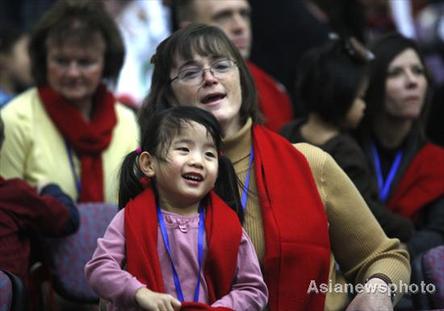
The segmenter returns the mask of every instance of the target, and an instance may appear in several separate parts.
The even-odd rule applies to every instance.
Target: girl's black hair
[[[170,145],[175,136],[183,129],[185,125],[193,121],[202,125],[207,129],[207,133],[211,136],[219,153],[219,169],[214,190],[237,214],[241,222],[243,221],[243,213],[240,202],[240,198],[238,190],[238,179],[231,162],[228,158],[220,154],[222,147],[222,130],[218,121],[212,114],[199,108],[187,106],[177,106],[154,114],[144,121],[145,126],[143,129],[141,141],[140,150],[130,152],[125,158],[122,164],[120,176],[119,191],[119,209],[124,208],[129,201],[144,190],[144,185],[140,182],[144,175],[140,170],[137,163],[137,157],[140,152],[146,151],[155,156],[160,160],[166,160],[167,153]]]
[[[357,42],[350,39],[337,37],[336,35],[324,45],[312,49],[305,54],[301,60],[301,65],[298,79],[296,82],[296,92],[299,99],[303,104],[307,112],[312,112],[317,114],[326,122],[336,126],[341,127],[345,118],[355,99],[358,95],[359,88],[365,80],[367,75],[368,63],[371,56],[364,47],[357,46]]]

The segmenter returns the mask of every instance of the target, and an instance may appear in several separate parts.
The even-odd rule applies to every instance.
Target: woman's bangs
[[[210,57],[214,58],[223,57],[234,58],[228,46],[218,37],[202,36],[188,38],[191,40],[184,40],[178,45],[177,50],[177,54],[181,59],[186,60],[192,60],[196,54],[203,57]]]

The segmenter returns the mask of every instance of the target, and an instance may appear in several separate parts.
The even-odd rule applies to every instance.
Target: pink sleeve
[[[124,220],[124,209],[118,212],[109,225],[105,233],[103,238],[99,238],[97,242],[97,247],[92,258],[85,266],[85,275],[90,285],[100,297],[109,301],[116,307],[136,307],[135,294],[136,290],[146,286],[139,282],[136,278],[126,271],[122,269],[122,264],[125,258],[125,243]]]
[[[243,230],[237,261],[237,274],[233,282],[232,288],[231,292],[211,305],[213,307],[226,307],[235,310],[262,310],[266,307],[268,300],[268,291],[261,272],[260,267],[254,247],[246,232]]]

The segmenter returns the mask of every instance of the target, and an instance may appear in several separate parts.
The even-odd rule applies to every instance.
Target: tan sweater
[[[388,239],[351,181],[330,156],[319,148],[304,143],[293,145],[306,156],[310,166],[328,217],[330,240],[332,251],[331,255],[329,281],[332,285],[350,283],[354,284],[363,283],[371,276],[375,274],[385,274],[395,285],[400,282],[409,283],[410,273],[409,257],[407,252],[400,249],[398,239]],[[248,169],[248,162],[252,139],[251,134],[252,120],[248,120],[244,127],[233,137],[227,138],[224,142],[225,154],[232,160],[236,172],[243,183]],[[265,251],[263,224],[262,216],[257,196],[252,195],[248,197],[244,226],[254,245],[260,261],[262,261]],[[344,309],[349,301],[347,293],[342,293],[333,290],[328,292],[326,297],[325,310],[339,310]],[[255,179],[251,178],[249,189],[251,193],[256,193],[256,184]],[[399,300],[401,295],[396,295],[394,299]],[[250,176],[255,177],[254,170]]]

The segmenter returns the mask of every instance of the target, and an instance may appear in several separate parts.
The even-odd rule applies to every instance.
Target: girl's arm
[[[98,239],[97,246],[92,258],[85,266],[85,275],[90,285],[100,297],[112,302],[116,306],[129,308],[137,306],[135,295],[138,289],[145,286],[129,273],[122,269],[122,264],[125,258],[125,243],[124,220],[124,209],[118,212],[109,225],[103,237]]]
[[[243,230],[237,261],[237,273],[233,283],[231,292],[215,302],[210,306],[215,307],[224,307],[236,310],[247,310],[256,311],[263,310],[267,304],[268,300],[268,291],[262,275],[256,253],[252,243],[246,232]]]

